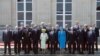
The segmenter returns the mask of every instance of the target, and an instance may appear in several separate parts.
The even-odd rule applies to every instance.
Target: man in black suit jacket
[[[14,46],[14,52],[17,54],[19,54],[21,50],[21,37],[22,39],[21,29],[19,29],[16,25],[14,32],[13,30],[13,34]]]
[[[48,50],[50,50],[50,38],[49,33],[51,30],[51,25],[50,24],[44,27],[46,27],[45,30],[46,28],[46,33],[47,33],[49,38],[48,39],[46,43],[48,44]]]
[[[55,27],[55,50],[58,50],[58,35],[59,27],[58,23]]]
[[[36,26],[31,28],[31,32],[30,36],[32,40],[33,48],[32,47],[34,54],[38,54],[38,41],[39,39],[37,35],[37,30]]]
[[[8,45],[8,49],[10,55],[11,53],[11,48],[10,44],[12,40],[12,31],[11,31],[9,26],[7,25],[6,24],[6,28],[3,33],[3,37],[4,47],[4,54],[6,54],[7,47]]]
[[[89,28],[88,29],[88,25],[85,24],[84,26],[83,33],[83,38],[84,36],[83,41],[83,47],[84,51],[87,50],[88,50],[88,45],[87,41]]]
[[[19,34],[21,38],[21,46],[22,44],[21,50],[24,50],[24,45],[23,36],[24,28],[24,24],[25,23],[21,22],[19,28],[20,34]]]
[[[83,34],[83,29],[81,27],[78,31],[78,35],[77,40],[78,38],[77,44],[78,42],[77,48],[79,53],[82,54],[83,54],[83,45],[84,41],[83,43],[84,39]]]
[[[27,25],[23,30],[23,42],[24,52],[25,54],[29,54],[31,49],[31,40],[30,36],[31,32],[29,26]]]
[[[94,26],[96,25],[95,24],[92,26],[96,36],[95,37],[95,43],[94,43],[96,47],[96,50],[98,50],[98,42],[99,32],[99,28]]]
[[[69,29],[68,40],[68,47],[69,53],[73,53],[74,55],[75,51],[76,47],[75,48],[76,44],[76,34],[74,30],[73,31],[73,27],[71,27],[70,31]],[[74,47],[71,47],[72,46]]]
[[[94,32],[92,27],[91,26],[88,32],[88,39],[87,37],[88,45],[88,50],[89,54],[94,54],[94,44],[95,32]]]
[[[56,50],[55,47],[56,42],[55,39],[56,41],[55,35],[55,31],[53,27],[52,28],[50,32],[49,32],[50,44],[50,50],[51,54],[54,54]]]

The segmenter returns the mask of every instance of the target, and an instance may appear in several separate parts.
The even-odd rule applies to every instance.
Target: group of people
[[[97,50],[98,50],[98,42],[99,32],[99,28],[95,27],[95,25],[89,25],[85,24],[83,25],[79,25],[79,23],[77,23],[73,26],[71,27],[67,27],[67,24],[65,28],[61,27],[63,26],[56,25],[55,27],[51,26],[51,24],[48,24],[48,25],[44,23],[41,23],[41,25],[36,25],[32,23],[29,27],[29,25],[26,25],[25,28],[23,24],[22,24],[18,27],[17,25],[13,31],[12,31],[10,27],[7,24],[5,31],[4,29],[3,34],[4,50],[4,54],[8,53],[7,52],[6,49],[7,51],[7,45],[8,47],[9,54],[11,54],[11,42],[14,42],[14,50],[15,54],[21,54],[19,53],[23,50],[25,54],[29,54],[31,50],[32,52],[33,50],[34,54],[38,54],[39,50],[43,52],[41,53],[45,53],[47,49],[48,50],[49,50],[51,54],[55,54],[57,50],[64,50],[69,52],[70,53],[75,53],[75,51],[76,51],[82,54],[85,52],[83,51],[88,51],[89,54],[93,54],[92,53],[94,54],[94,51]],[[95,47],[97,48],[94,48]]]

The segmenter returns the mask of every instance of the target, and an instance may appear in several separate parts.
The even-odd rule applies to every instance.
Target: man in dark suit
[[[48,44],[48,50],[50,50],[50,40],[49,31],[50,33],[52,26],[51,28],[51,24],[47,24],[49,25],[45,26],[46,28],[46,33],[47,33],[49,38],[48,39],[46,43]]]
[[[60,49],[58,47],[58,36],[59,26],[60,25],[56,24],[55,29],[55,50],[56,50]]]
[[[76,35],[74,29],[73,31],[73,27],[71,27],[71,28],[68,35],[68,47],[69,53],[73,53],[74,55],[75,51],[76,47],[75,49],[76,43]],[[72,48],[72,46],[73,46],[73,47]]]
[[[83,38],[84,36],[83,41],[83,47],[84,51],[87,50],[88,50],[88,45],[87,41],[89,28],[87,24],[84,25],[83,34]]]
[[[78,36],[77,41],[78,45],[77,43],[77,49],[80,54],[83,54],[83,38],[84,40],[83,33],[83,29],[81,25],[80,28],[78,31]]]
[[[19,54],[21,50],[21,40],[22,36],[21,31],[16,25],[14,32],[13,30],[13,34],[14,46],[14,50],[15,54]]]
[[[75,26],[74,24],[74,29],[76,36],[75,35],[76,39],[76,42],[74,47],[76,48],[74,49],[78,49],[78,47],[77,46],[79,45],[78,38],[78,34],[79,36],[78,31],[80,28],[80,26],[78,21],[77,20]]]
[[[21,40],[21,46],[22,44],[21,50],[24,50],[24,45],[23,36],[24,28],[24,24],[25,23],[21,22],[19,28]]]
[[[96,36],[95,39],[95,43],[94,44],[96,48],[97,52],[98,50],[98,42],[99,32],[99,28],[94,26],[96,25],[95,24],[92,26]]]
[[[37,35],[39,45],[41,43],[40,40],[41,42],[40,38],[41,32],[41,28],[39,24],[36,28],[37,28]],[[39,50],[42,51],[42,49],[38,47]]]
[[[88,44],[88,50],[89,54],[94,54],[94,43],[95,33],[92,28],[91,26],[88,32],[88,40],[87,38]]]
[[[35,25],[33,28],[32,26],[31,34],[30,34],[32,41],[33,46],[33,50],[34,54],[38,54],[38,41],[39,39],[37,35],[37,29]]]
[[[29,54],[30,52],[31,45],[30,34],[31,32],[28,25],[23,29],[23,40],[24,52],[25,54]]]
[[[7,47],[8,45],[8,49],[10,55],[11,53],[11,48],[10,44],[12,40],[12,31],[11,31],[9,26],[7,25],[6,24],[6,28],[4,32],[3,31],[3,36],[4,48],[4,54],[6,54]]]
[[[50,32],[49,32],[50,44],[50,50],[51,54],[55,54],[56,48],[55,50],[55,45],[56,41],[54,40],[56,40],[55,36],[55,32],[53,26]]]

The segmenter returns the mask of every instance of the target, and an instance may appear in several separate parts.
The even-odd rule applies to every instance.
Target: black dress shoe
[[[98,49],[95,50],[98,51]]]
[[[3,53],[6,54],[6,52]]]
[[[91,52],[87,53],[90,54],[91,54]]]
[[[75,52],[72,52],[72,54],[75,54]]]
[[[94,52],[91,53],[94,54]]]
[[[68,52],[71,54],[71,51]]]
[[[8,54],[11,55],[11,53]]]
[[[83,51],[80,51],[79,54],[83,54]]]

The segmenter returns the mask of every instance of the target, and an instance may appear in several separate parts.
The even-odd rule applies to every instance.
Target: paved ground
[[[96,56],[100,56],[100,51],[95,52],[95,54],[87,54],[87,52],[83,52],[86,54],[78,54],[77,52],[74,54],[70,54],[66,51],[67,52],[63,52],[57,51],[56,54],[52,54],[52,55],[48,53],[51,53],[47,51],[45,54],[41,53],[41,52],[40,50],[39,54],[35,54],[32,52],[29,53],[31,54],[24,54],[23,51],[19,54],[14,54],[13,50],[11,55],[6,54],[6,55],[3,54],[3,51],[0,51],[0,56]]]
[[[14,55],[16,54],[8,55],[9,54],[6,55],[0,54],[0,56],[100,56],[100,52],[99,54],[69,54],[65,53],[67,54],[61,53],[63,54],[19,54],[21,55],[18,54]]]
[[[88,54],[87,50],[86,52],[85,50],[84,54],[79,54],[76,50],[75,54],[69,54],[68,51],[62,51],[64,50],[60,51],[59,50],[55,52],[57,53],[55,54],[53,54],[51,55],[49,51],[47,49],[45,53],[43,53],[43,52],[39,50],[39,54],[35,55],[37,54],[34,54],[31,50],[30,54],[24,54],[24,52],[22,50],[20,54],[14,54],[13,44],[12,46],[11,55],[8,54],[4,55],[4,51],[3,50],[5,49],[1,48],[0,49],[0,56],[96,56],[100,56],[100,47],[99,45],[99,50],[94,52],[96,53],[94,54]]]

